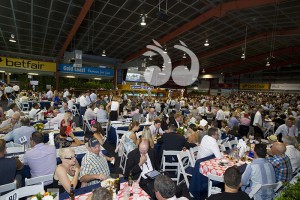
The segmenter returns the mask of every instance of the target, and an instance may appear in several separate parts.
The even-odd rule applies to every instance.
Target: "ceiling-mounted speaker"
[[[160,11],[156,14],[158,15],[158,19],[162,21],[167,22],[169,18],[169,17],[164,11]]]

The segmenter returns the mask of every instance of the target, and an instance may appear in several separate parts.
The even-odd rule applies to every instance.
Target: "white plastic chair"
[[[224,182],[224,181],[223,177],[211,174],[209,174],[207,175],[208,179],[208,197],[213,194],[216,194],[221,193],[221,188],[215,187],[212,186],[212,181]]]
[[[80,114],[75,104],[74,106],[73,104],[72,109],[72,115],[75,116],[77,115],[80,116]]]
[[[0,187],[0,196],[1,194],[1,193],[6,192],[13,190],[17,189],[16,188],[16,181],[13,182],[8,184],[2,185]]]
[[[163,171],[174,171],[178,173],[179,171],[179,165],[178,161],[168,162],[166,160],[166,156],[173,156],[177,157],[177,155],[181,152],[179,151],[169,151],[163,150],[162,160],[161,163]],[[174,181],[178,181],[178,175],[177,178],[170,178]],[[173,167],[170,169],[166,169],[166,167]]]
[[[38,185],[26,186],[18,189],[19,194],[19,198],[21,198],[34,195],[39,193],[43,191],[44,191],[44,186],[41,184]]]
[[[20,111],[29,111],[29,103],[23,102],[22,105],[22,110]]]
[[[188,176],[192,176],[192,174],[188,172],[187,173],[187,169],[189,169],[193,168],[192,165],[192,157],[191,159],[190,151],[186,150],[184,151],[182,151],[178,154],[177,155],[179,165],[179,169],[177,179],[177,185],[178,185],[182,182],[179,182],[180,178],[181,173],[182,174],[184,178],[185,183],[186,181],[187,188],[189,188],[189,183]]]
[[[122,146],[121,149],[122,147],[122,153],[120,161],[120,164],[119,166],[122,170],[124,175],[125,171],[127,162],[129,150],[125,144],[124,145],[125,135],[123,135],[120,141],[120,142]]]
[[[27,186],[41,184],[44,186],[45,185],[44,183],[46,182],[53,181],[53,174],[48,174],[50,175],[46,175],[32,178],[28,179],[29,178],[25,178],[25,186]]]
[[[123,135],[127,132],[129,131],[120,130],[116,130],[116,146],[118,146],[120,142]]]
[[[280,182],[272,184],[258,184],[253,188],[249,194],[250,199],[251,198],[254,198],[255,200],[255,194],[256,194],[261,190],[273,190],[274,194],[275,194],[275,193],[282,185],[282,183]]]
[[[197,159],[197,155],[199,148],[199,146],[194,146],[196,147],[190,148],[189,152],[190,150],[190,154],[192,159],[191,161],[192,167],[194,167],[196,159]]]

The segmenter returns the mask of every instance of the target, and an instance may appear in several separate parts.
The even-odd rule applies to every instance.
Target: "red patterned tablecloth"
[[[236,165],[236,163],[235,161],[231,161],[228,159],[219,159],[215,158],[215,159],[208,160],[200,163],[200,173],[201,173],[206,176],[207,176],[208,173],[219,176],[223,176],[224,173],[226,169],[232,166]],[[221,162],[223,162],[224,166],[220,165]]]
[[[129,193],[130,197],[128,198],[124,198],[125,192],[125,188],[128,187],[128,182],[123,182],[125,183],[121,183],[120,188],[120,190],[117,196],[118,197],[114,197],[114,200],[122,200],[120,199],[129,200],[149,200],[150,198],[150,197],[145,191],[140,188],[138,183],[134,182],[132,186],[131,188],[130,186],[130,193]],[[83,200],[87,199],[88,195],[92,194],[91,193],[91,192],[88,193],[76,196],[75,199],[76,200]],[[131,193],[131,196],[130,194]]]

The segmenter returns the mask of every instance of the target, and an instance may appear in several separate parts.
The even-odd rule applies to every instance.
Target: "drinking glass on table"
[[[76,128],[76,123],[74,121],[71,126],[73,130],[74,132]]]

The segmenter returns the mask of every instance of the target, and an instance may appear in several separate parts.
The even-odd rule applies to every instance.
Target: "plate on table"
[[[110,178],[108,179],[107,179],[101,182],[101,187],[107,188],[113,186],[116,179]]]

